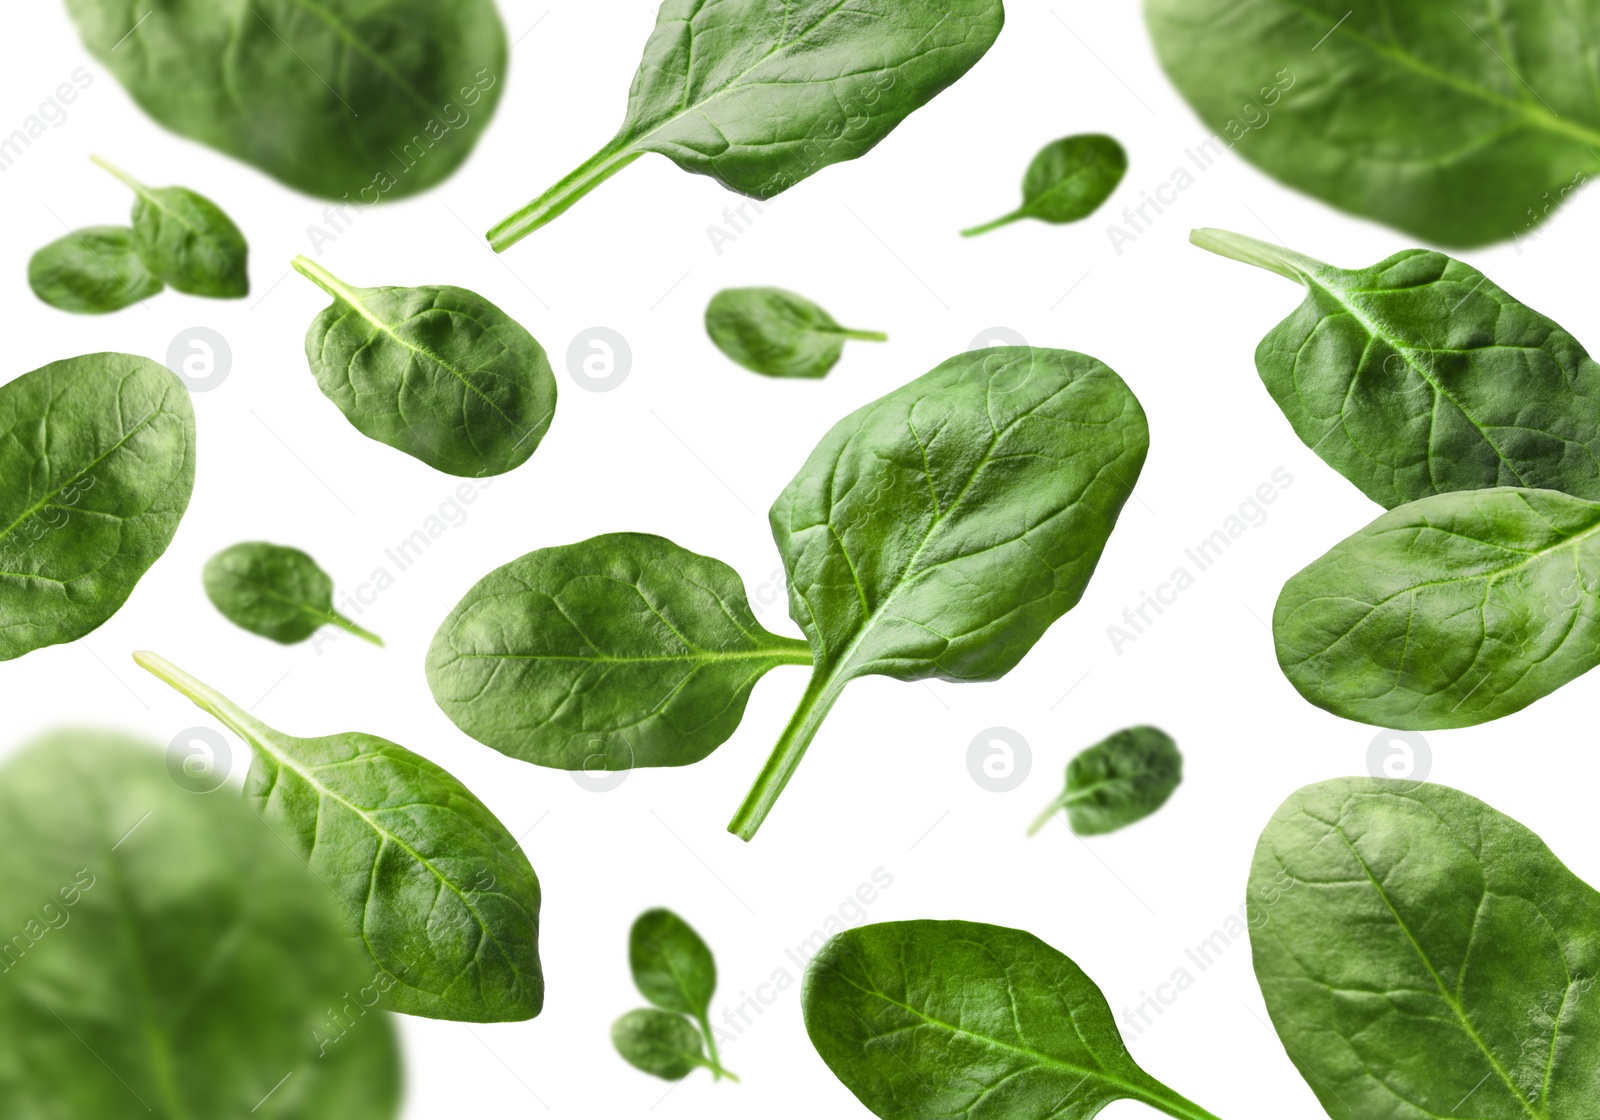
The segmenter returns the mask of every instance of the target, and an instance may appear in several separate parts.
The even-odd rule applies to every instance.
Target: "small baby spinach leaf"
[[[711,1070],[716,1080],[725,1076],[737,1082],[738,1078],[721,1067],[708,1010],[716,987],[716,966],[710,950],[701,937],[682,918],[663,908],[642,913],[629,932],[629,962],[637,988],[658,1010],[637,1010],[624,1015],[613,1027],[613,1043],[625,1059],[643,1071],[671,1080],[681,1079],[699,1065]],[[702,1038],[709,1058],[702,1049]]]
[[[270,728],[215,691],[153,653],[135,653],[137,663],[223,723],[251,746],[254,758],[245,786],[245,799],[279,839],[304,859],[338,901],[350,935],[364,948],[381,978],[388,1009],[415,1015],[472,1022],[518,1021],[535,1017],[543,1007],[544,983],[537,947],[541,887],[525,854],[494,814],[457,779],[427,759],[378,736],[349,733],[314,739],[296,739]]]
[[[215,298],[243,298],[249,291],[247,243],[241,231],[218,206],[205,197],[183,187],[150,188],[97,156],[93,160],[132,189],[137,197],[132,212],[134,246],[149,272],[176,291]]]
[[[0,1095],[8,1119],[148,1117],[163,1120],[253,1116],[273,1120],[392,1120],[400,1114],[400,1054],[388,1017],[348,1011],[333,1014],[373,980],[346,941],[319,885],[233,798],[196,796],[173,782],[159,750],[103,733],[63,731],[32,744],[0,766],[0,1010]]]
[[[1593,990],[1600,973],[1600,894],[1572,873],[1529,829],[1466,794],[1441,786],[1367,778],[1345,778],[1305,787],[1287,799],[1262,834],[1249,878],[1261,919],[1250,924],[1254,966],[1271,1018],[1287,1052],[1332,1118],[1403,1117],[1436,1120],[1507,1120],[1593,1116],[1600,1097],[1600,1067],[1592,1041],[1600,1036],[1600,1007]]]
[[[686,171],[711,176],[730,189],[765,201],[825,167],[864,155],[906,118],[960,78],[983,57],[1000,32],[1005,18],[1001,0],[797,0],[779,5],[763,0],[664,0],[631,91],[626,119],[617,136],[581,167],[489,232],[491,247],[501,252],[562,214],[613,175],[648,152],[665,154]]]
[[[828,942],[808,966],[801,992],[806,1029],[814,1047],[833,1073],[871,1112],[885,1120],[924,1120],[931,1117],[1003,1117],[1007,1120],[1090,1120],[1115,1100],[1136,1100],[1180,1120],[1217,1120],[1146,1073],[1130,1057],[1103,993],[1073,961],[1028,932],[972,922],[919,920],[873,924],[845,931]]]
[[[706,313],[706,328],[712,340],[727,357],[745,368],[766,376],[786,378],[822,378],[839,362],[846,340],[888,341],[886,333],[844,329],[820,306],[794,293],[774,288],[725,289],[713,298]]]
[[[1014,347],[965,353],[844,419],[827,435],[770,511],[770,523],[788,575],[790,614],[811,639],[814,677],[788,726],[729,828],[748,841],[766,817],[846,684],[859,677],[878,673],[902,680],[992,681],[1011,671],[1051,625],[1079,601],[1141,469],[1149,444],[1145,416],[1136,398],[1118,375],[1096,359],[1072,352]]]
[[[702,759],[736,731],[754,683],[775,666],[811,664],[807,642],[771,634],[756,621],[738,574],[719,561],[691,552],[661,537],[615,533],[573,545],[537,550],[491,573],[471,589],[440,627],[427,654],[427,676],[436,701],[457,726],[480,742],[525,761],[571,770],[685,765]]]
[[[1292,684],[1309,702],[1344,717],[1388,728],[1435,729],[1470,726],[1508,715],[1549,694],[1600,663],[1600,505],[1552,491],[1502,488],[1438,495],[1391,510],[1290,579],[1278,599],[1273,622],[1279,662]]]
[[[621,1016],[613,1025],[611,1033],[614,1046],[624,1059],[642,1071],[663,1079],[674,1081],[681,1080],[698,1067],[712,1068],[704,1055],[701,1035],[695,1026],[682,1016],[654,1009],[636,1009]]]
[[[376,645],[383,646],[383,640],[333,610],[331,579],[308,554],[297,549],[261,542],[236,544],[210,558],[205,567],[202,578],[207,595],[220,612],[233,623],[250,632],[284,644],[303,642],[324,625],[333,625]]]
[[[1089,216],[1103,204],[1121,182],[1128,165],[1126,152],[1115,138],[1102,134],[1081,134],[1055,141],[1040,151],[1028,169],[1023,184],[1023,205],[1017,210],[992,222],[963,231],[965,237],[977,236],[1026,218],[1032,218],[1055,224],[1076,222]]]
[[[300,191],[363,206],[408,196],[442,182],[464,161],[493,114],[502,89],[508,54],[505,31],[492,0],[220,0],[155,7],[140,0],[68,0],[67,8],[91,54],[114,74],[141,108],[166,128],[247,162]]]
[[[1182,756],[1172,738],[1156,727],[1140,726],[1119,731],[1075,756],[1068,764],[1064,792],[1029,826],[1028,835],[1036,834],[1059,810],[1066,809],[1070,826],[1078,836],[1111,833],[1147,817],[1163,806],[1182,780]]]
[[[28,279],[34,294],[44,303],[65,311],[87,314],[102,314],[116,311],[158,294],[165,285],[149,272],[133,246],[133,230],[124,227],[96,226],[73,231],[35,252],[29,262]]]
[[[482,478],[507,473],[529,460],[547,431],[556,408],[557,386],[545,351],[530,333],[499,308],[473,292],[450,286],[359,288],[348,286],[302,255],[292,266],[334,298],[334,303],[315,318],[305,342],[308,361],[322,391],[361,433],[406,453],[449,475]]]
[[[166,550],[189,503],[194,481],[195,421],[189,394],[174,373],[150,360],[126,354],[100,353],[54,362],[0,386],[0,517],[0,660],[9,660],[44,646],[77,640],[103,624],[124,604],[145,572]]]
[[[1600,367],[1569,332],[1505,292],[1476,269],[1441,253],[1417,249],[1403,251],[1370,268],[1345,271],[1287,249],[1221,230],[1196,230],[1191,240],[1207,250],[1273,271],[1307,287],[1305,303],[1264,338],[1255,355],[1260,377],[1303,441],[1377,503],[1389,508],[1436,493],[1503,486],[1543,487],[1600,500]]]

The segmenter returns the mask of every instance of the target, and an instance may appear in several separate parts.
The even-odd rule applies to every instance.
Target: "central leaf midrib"
[[[678,655],[617,657],[600,655],[593,656],[578,654],[492,653],[457,652],[457,659],[483,659],[517,661],[541,661],[613,664],[666,664],[738,662],[771,660],[786,664],[812,664],[809,644],[796,639],[794,647],[752,651],[747,653],[719,653],[709,652]]]
[[[81,469],[63,484],[47,494],[4,529],[0,531],[1,543],[22,524],[52,503],[55,498],[74,485],[152,423],[155,417],[161,412],[161,407],[153,408],[113,445]]]
[[[408,79],[395,70],[388,60],[380,55],[323,7],[308,0],[286,0],[291,4],[311,14],[318,19],[350,47],[362,55],[375,66],[389,76],[396,86],[405,91],[416,105],[431,117],[438,111],[436,107],[429,105],[419,89]]]

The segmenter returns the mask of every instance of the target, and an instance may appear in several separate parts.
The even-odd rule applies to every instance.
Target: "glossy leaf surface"
[[[1055,813],[1065,808],[1070,828],[1079,835],[1097,835],[1116,831],[1151,815],[1163,806],[1181,782],[1183,758],[1172,738],[1158,728],[1142,726],[1119,731],[1075,756],[1067,766],[1064,792],[1034,823],[1029,834],[1037,832]]]
[[[1042,149],[1031,163],[1024,180],[1022,206],[1014,212],[987,224],[964,231],[964,236],[976,236],[1023,219],[1031,218],[1054,224],[1066,224],[1086,218],[1101,206],[1121,182],[1128,167],[1127,153],[1115,138],[1102,134],[1081,134],[1055,141]]]
[[[29,261],[28,274],[29,284],[38,299],[60,310],[85,314],[101,314],[116,311],[160,293],[164,285],[145,266],[134,247],[132,230],[124,227],[98,226],[73,231],[37,251]]]
[[[727,357],[747,369],[767,376],[785,378],[822,378],[839,362],[847,340],[887,342],[887,335],[877,332],[852,330],[841,327],[826,310],[803,297],[777,288],[726,289],[713,298],[706,313],[706,328],[712,340]]]
[[[222,614],[243,629],[286,645],[304,641],[324,625],[333,625],[380,646],[383,641],[335,611],[332,604],[333,580],[304,551],[263,542],[244,542],[224,550],[207,561],[202,577],[207,596]]]

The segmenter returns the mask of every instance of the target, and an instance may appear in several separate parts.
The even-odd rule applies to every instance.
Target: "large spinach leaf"
[[[1264,268],[1305,285],[1307,296],[1299,308],[1264,338],[1255,355],[1260,377],[1304,443],[1386,509],[1436,493],[1503,486],[1544,487],[1600,500],[1600,367],[1569,332],[1505,292],[1475,268],[1440,253],[1412,248],[1366,269],[1339,269],[1285,248],[1224,231],[1205,229],[1191,235],[1195,245]]]
[[[720,291],[707,306],[706,325],[710,338],[727,357],[752,372],[779,378],[822,378],[840,361],[846,340],[885,342],[889,337],[881,332],[844,329],[825,309],[798,294],[775,288],[745,288]]]
[[[338,901],[350,935],[364,948],[382,980],[386,1009],[430,1017],[476,1022],[527,1020],[543,1008],[544,982],[537,947],[540,887],[530,862],[504,826],[472,792],[435,763],[387,740],[357,732],[303,740],[273,730],[215,691],[154,654],[142,652],[134,660],[249,742],[254,756],[244,798],[280,840],[304,859]]]
[[[1511,714],[1600,664],[1600,505],[1552,491],[1500,488],[1433,496],[1388,512],[1293,577],[1283,588],[1273,617],[1279,664],[1305,699],[1338,715],[1389,728],[1430,729],[1469,726]]]
[[[215,298],[241,298],[249,294],[248,246],[240,229],[215,203],[193,191],[182,187],[151,188],[98,156],[92,159],[130,188],[137,196],[132,212],[135,248],[148,270],[176,291]]]
[[[263,542],[245,542],[230,547],[210,558],[203,571],[203,584],[209,599],[225,617],[247,631],[286,645],[305,641],[324,625],[332,625],[381,647],[382,639],[335,611],[332,602],[333,581],[308,554],[300,550]]]
[[[1182,780],[1182,756],[1173,739],[1157,727],[1142,726],[1121,730],[1076,755],[1067,766],[1063,793],[1044,810],[1029,828],[1029,836],[1038,832],[1058,811],[1065,810],[1071,830],[1079,835],[1096,835],[1116,831],[1151,815],[1164,805]]]
[[[88,50],[113,73],[145,111],[172,131],[224,151],[309,194],[367,204],[413,194],[445,179],[463,162],[493,112],[507,67],[506,34],[491,0],[185,0],[151,5],[143,0],[66,0]]]
[[[981,235],[1023,219],[1035,219],[1054,224],[1065,224],[1081,220],[1096,211],[1114,191],[1126,173],[1128,162],[1125,150],[1115,138],[1102,134],[1081,134],[1054,141],[1041,150],[1029,166],[1023,185],[1023,204],[1016,210],[996,220],[963,231],[963,236],[970,237]]]
[[[829,165],[863,156],[908,116],[963,76],[991,47],[1004,23],[1002,0],[792,0],[779,5],[766,0],[664,0],[630,93],[627,116],[618,135],[580,168],[490,231],[490,244],[499,252],[556,218],[613,175],[648,152],[663,153],[687,171],[712,176],[728,188],[764,201]]]
[[[249,1116],[287,1120],[391,1120],[399,1114],[399,1052],[387,1017],[367,1011],[376,999],[373,978],[347,944],[317,882],[235,800],[191,795],[172,781],[159,751],[102,733],[57,733],[27,748],[0,768],[0,1014],[0,1094],[7,1120],[144,1117],[162,1120]]]
[[[159,293],[165,285],[150,273],[135,249],[131,228],[100,226],[75,230],[38,250],[30,259],[28,271],[29,286],[40,300],[58,309],[83,314],[102,314],[119,310]]]
[[[556,384],[546,353],[529,332],[494,304],[473,292],[451,286],[359,288],[347,285],[304,256],[294,259],[294,267],[335,299],[313,322],[304,344],[308,361],[322,391],[361,433],[413,456],[442,472],[465,477],[489,477],[513,470],[533,455],[551,423],[556,405]]]
[[[1445,787],[1349,777],[1306,787],[1286,800],[1260,838],[1251,873],[1251,896],[1269,905],[1251,925],[1255,968],[1272,1020],[1292,1060],[1334,1120],[1580,1120],[1600,1113],[1600,1004],[1593,993],[1600,970],[1600,894],[1577,877],[1527,828],[1467,795]]]
[[[563,769],[623,770],[636,766],[686,765],[704,758],[736,731],[752,688],[765,673],[779,665],[811,665],[807,643],[771,634],[756,621],[738,574],[722,562],[696,554],[662,538],[640,534],[613,534],[572,545],[537,550],[491,573],[471,589],[440,627],[427,656],[427,678],[440,708],[469,735],[515,758]]]
[[[655,1008],[631,1011],[616,1021],[612,1031],[615,1048],[632,1065],[662,1079],[679,1080],[700,1066],[710,1069],[715,1079],[740,1080],[722,1067],[708,1013],[718,977],[712,952],[693,927],[668,909],[656,909],[642,913],[632,926],[629,939],[629,960],[635,984]]]
[[[1600,169],[1600,111],[1593,60],[1600,47],[1600,7],[1591,0],[1467,0],[1451,4],[1329,0],[1146,0],[1145,9],[1158,55],[1172,80],[1217,136],[1202,146],[1204,160],[1216,159],[1225,143],[1274,177],[1346,211],[1380,220],[1430,241],[1450,245],[1478,245],[1527,233],[1567,195]]]
[[[95,630],[121,607],[145,572],[166,550],[188,505],[194,482],[195,426],[190,396],[175,375],[147,358],[105,352],[56,362],[0,385],[0,559],[0,660],[12,659],[40,647],[75,640]]]
[[[1028,932],[972,922],[923,920],[874,924],[846,931],[830,940],[809,965],[802,989],[807,1034],[829,1068],[871,1112],[885,1120],[918,1120],[951,1116],[1013,1120],[1090,1120],[1115,1100],[1137,1100],[1180,1120],[1217,1120],[1146,1073],[1129,1056],[1103,993],[1073,961]]]

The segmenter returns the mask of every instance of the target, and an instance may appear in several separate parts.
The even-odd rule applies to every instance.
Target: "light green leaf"
[[[262,542],[245,542],[229,547],[208,560],[202,580],[209,599],[225,617],[245,630],[287,645],[304,641],[325,625],[333,625],[381,647],[383,640],[333,610],[331,579],[308,554],[296,549]]]
[[[96,226],[74,231],[38,250],[30,259],[28,271],[29,285],[39,299],[53,307],[74,313],[99,314],[114,312],[162,292],[164,284],[149,272],[133,247],[133,231],[124,227]]]
[[[1038,817],[1028,831],[1032,836],[1057,812],[1065,808],[1071,829],[1080,836],[1115,832],[1152,814],[1163,806],[1182,780],[1183,758],[1172,738],[1158,728],[1143,726],[1121,730],[1075,756],[1067,766],[1064,793]]]
[[[135,248],[148,271],[177,291],[216,298],[242,298],[249,293],[248,247],[242,232],[217,205],[199,194],[182,187],[150,188],[97,156],[93,160],[131,188],[137,196],[132,213]]]
[[[1094,213],[1114,191],[1126,173],[1128,162],[1125,150],[1115,138],[1102,134],[1081,134],[1055,141],[1040,151],[1029,167],[1023,183],[1023,205],[1017,210],[995,221],[964,231],[963,236],[977,236],[1026,218],[1038,219],[1053,224],[1064,224],[1078,221]]]
[[[623,1058],[637,1068],[656,1077],[673,1081],[681,1080],[695,1069],[708,1065],[703,1053],[701,1036],[695,1026],[682,1016],[653,1009],[638,1009],[621,1016],[612,1027],[612,1043]]]
[[[713,298],[706,313],[706,330],[719,349],[734,362],[754,372],[779,378],[822,378],[840,361],[846,340],[885,342],[889,336],[879,332],[852,330],[841,327],[826,310],[797,294],[774,288],[725,289]]]

